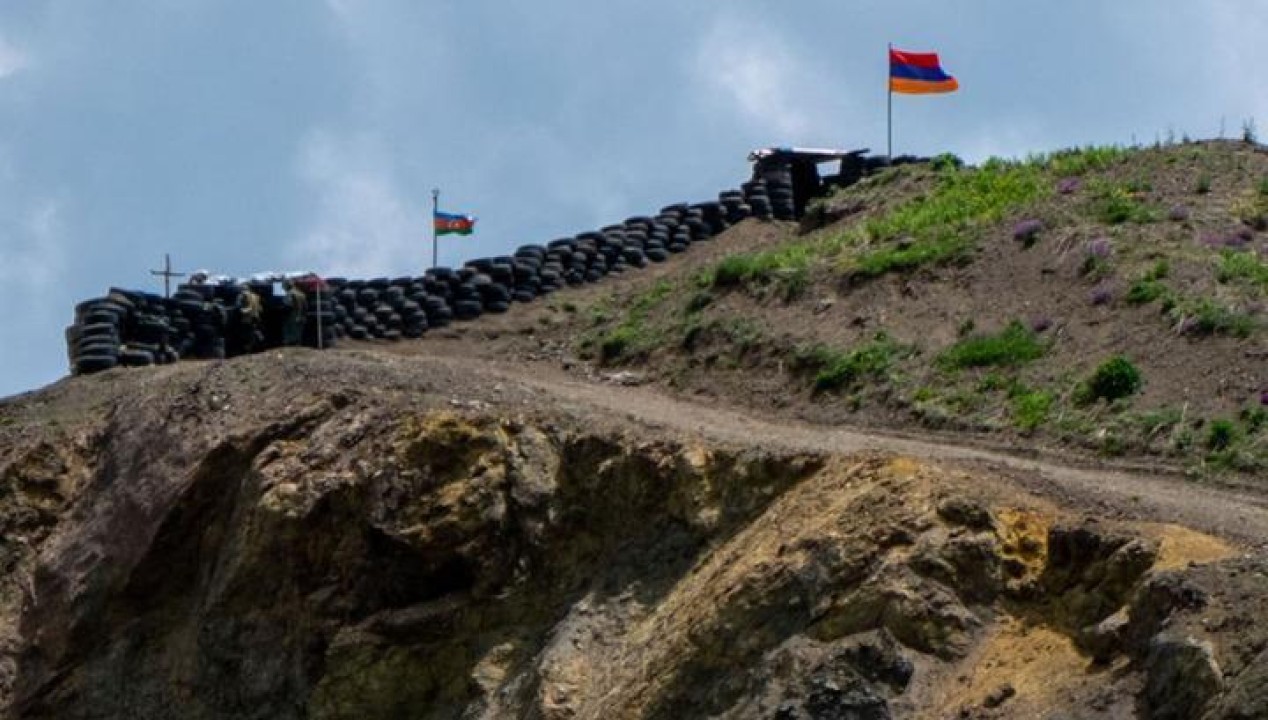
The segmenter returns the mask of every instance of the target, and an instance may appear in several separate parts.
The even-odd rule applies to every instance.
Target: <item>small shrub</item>
[[[1015,423],[1019,429],[1029,432],[1037,428],[1047,420],[1054,398],[1051,393],[1040,390],[1033,391],[1021,389],[1011,397],[1012,412]]]
[[[1077,395],[1077,399],[1084,403],[1094,402],[1099,399],[1113,401],[1135,394],[1140,388],[1143,381],[1140,373],[1136,366],[1122,356],[1115,356],[1105,361],[1087,378]]]
[[[943,153],[931,158],[930,163],[932,170],[939,171],[958,170],[964,166],[963,160],[953,153]]]
[[[1129,288],[1125,298],[1130,304],[1147,304],[1161,298],[1171,299],[1171,293],[1165,284],[1161,281],[1170,274],[1170,263],[1165,259],[1159,259]]]
[[[641,339],[640,329],[630,325],[620,325],[604,335],[600,342],[600,348],[601,358],[605,361],[611,361],[619,358],[627,352],[633,349]]]
[[[1240,418],[1245,425],[1248,432],[1253,433],[1257,432],[1268,424],[1268,410],[1261,406],[1259,407],[1247,407],[1243,408],[1240,414]]]
[[[1130,304],[1139,305],[1151,303],[1168,294],[1168,288],[1160,281],[1141,278],[1128,289],[1124,299]]]
[[[1225,419],[1218,419],[1211,422],[1208,427],[1205,442],[1207,449],[1216,452],[1229,449],[1237,439],[1238,433],[1237,425],[1233,421]]]
[[[1211,191],[1211,176],[1204,174],[1198,177],[1194,189],[1195,193],[1200,195],[1207,194]]]
[[[1013,366],[1023,364],[1043,356],[1047,348],[1037,337],[1033,331],[1015,321],[997,335],[978,336],[966,338],[956,343],[942,353],[937,360],[938,364],[947,369],[953,370],[971,367],[1002,366]]]

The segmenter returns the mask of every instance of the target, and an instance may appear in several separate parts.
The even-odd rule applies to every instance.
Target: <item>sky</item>
[[[474,236],[441,238],[440,264],[450,265],[599,227],[676,202],[708,199],[748,178],[747,151],[772,144],[886,149],[886,46],[937,53],[962,86],[958,94],[894,98],[894,152],[917,154],[955,153],[972,162],[1092,144],[1146,144],[1171,138],[1239,137],[1248,120],[1268,128],[1268,85],[1256,81],[1253,69],[1268,67],[1268,7],[1259,0],[1069,0],[1060,3],[1007,0],[638,0],[545,0],[536,3],[484,0],[3,0],[0,4],[0,294],[0,397],[35,389],[67,375],[64,335],[76,302],[122,287],[161,291],[151,273],[169,252],[176,270],[206,269],[228,275],[299,269],[350,277],[420,275],[431,263],[431,190],[441,189],[441,209],[479,217]]]

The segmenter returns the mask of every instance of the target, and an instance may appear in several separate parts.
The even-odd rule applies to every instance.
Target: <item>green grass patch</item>
[[[1033,390],[1018,386],[1010,394],[1010,403],[1014,424],[1023,431],[1033,431],[1046,422],[1054,402],[1054,397],[1052,393],[1042,390]]]
[[[920,240],[929,240],[950,230],[959,230],[999,221],[1009,212],[1032,202],[1049,192],[1040,167],[991,159],[979,169],[941,172],[938,176],[938,183],[928,196],[904,203],[885,215],[869,220],[863,228],[867,236],[872,241],[885,241],[907,236]]]
[[[631,299],[623,319],[619,324],[599,336],[597,343],[601,359],[606,362],[643,355],[661,343],[661,335],[648,325],[647,320],[651,312],[662,303],[673,292],[674,284],[667,280],[662,279],[643,292]],[[606,312],[596,307],[593,319],[596,324],[607,322]]]
[[[1216,271],[1217,280],[1222,283],[1244,282],[1268,290],[1268,264],[1258,258],[1253,253],[1224,250],[1220,255]]]
[[[1170,291],[1166,285],[1160,281],[1143,279],[1142,278],[1133,283],[1129,288],[1124,297],[1128,303],[1138,305],[1151,303],[1168,295]]]
[[[936,361],[943,369],[952,370],[974,367],[999,366],[1016,366],[1035,360],[1044,355],[1047,349],[1035,333],[1015,320],[1002,331],[993,335],[979,335],[962,339],[941,353]]]
[[[866,277],[965,260],[974,248],[977,231],[1036,201],[1051,192],[1042,166],[994,159],[975,169],[958,169],[951,165],[943,165],[936,177],[936,184],[928,194],[908,200],[883,215],[869,219],[862,226],[835,237],[836,243],[844,254],[838,264],[844,272]]]
[[[817,392],[836,391],[853,387],[869,378],[883,377],[899,357],[905,354],[906,349],[881,332],[868,343],[847,351],[820,344],[799,348],[794,352],[794,367],[813,373],[813,389]]]
[[[824,253],[817,243],[809,241],[785,243],[779,247],[754,253],[732,255],[724,259],[714,267],[707,277],[712,287],[722,289],[738,287],[774,287],[786,301],[800,296],[808,286],[810,268],[816,257]]]
[[[1049,154],[1033,156],[1029,162],[1034,165],[1047,169],[1060,177],[1083,175],[1093,171],[1105,170],[1121,162],[1129,154],[1125,148],[1111,146],[1090,146],[1082,148],[1074,148],[1057,151]]]
[[[1146,224],[1158,221],[1162,215],[1156,208],[1145,202],[1141,196],[1145,191],[1133,183],[1118,183],[1107,181],[1097,181],[1092,186],[1091,200],[1093,213],[1100,221],[1110,225],[1129,223]]]
[[[846,266],[859,275],[865,277],[874,277],[890,272],[911,270],[928,265],[947,264],[967,258],[974,245],[966,236],[950,233],[942,236],[912,243],[908,245],[883,247],[857,256]]]
[[[1240,437],[1240,429],[1235,421],[1224,419],[1215,419],[1209,423],[1206,434],[1205,443],[1208,450],[1215,452],[1227,450],[1233,446]]]
[[[1125,296],[1126,301],[1132,304],[1148,304],[1160,299],[1166,300],[1167,310],[1174,304],[1174,296],[1169,287],[1161,281],[1170,275],[1170,263],[1165,259],[1160,259],[1136,280],[1128,290]]]
[[[1258,327],[1258,321],[1251,315],[1208,298],[1204,298],[1180,303],[1170,311],[1182,333],[1201,336],[1220,335],[1241,338],[1249,337]]]

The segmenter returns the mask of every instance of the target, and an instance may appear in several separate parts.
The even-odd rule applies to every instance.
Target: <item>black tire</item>
[[[119,334],[119,330],[117,324],[104,322],[81,325],[79,329],[79,338],[84,339],[94,337],[105,337],[118,338]]]
[[[144,350],[128,349],[119,354],[118,359],[119,364],[128,367],[137,367],[146,366],[154,364],[154,356],[152,352]]]
[[[120,344],[115,340],[97,337],[99,338],[85,338],[75,344],[72,355],[76,358],[87,356],[104,356],[117,357],[120,351]]]
[[[77,358],[75,364],[75,369],[77,374],[88,374],[98,372],[112,368],[118,364],[117,357],[113,356],[99,355],[85,355]]]
[[[454,318],[458,320],[469,320],[477,318],[482,314],[483,310],[481,303],[477,300],[459,300],[454,303],[453,308]]]

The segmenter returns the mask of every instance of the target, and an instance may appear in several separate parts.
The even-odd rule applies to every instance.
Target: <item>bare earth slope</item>
[[[420,718],[1262,717],[1268,642],[1267,513],[1260,497],[1159,478],[1004,456],[981,450],[786,422],[675,399],[650,388],[590,384],[543,367],[361,351],[293,352],[72,379],[0,405],[0,512],[6,573],[0,586],[3,686],[10,716],[38,718]]]

